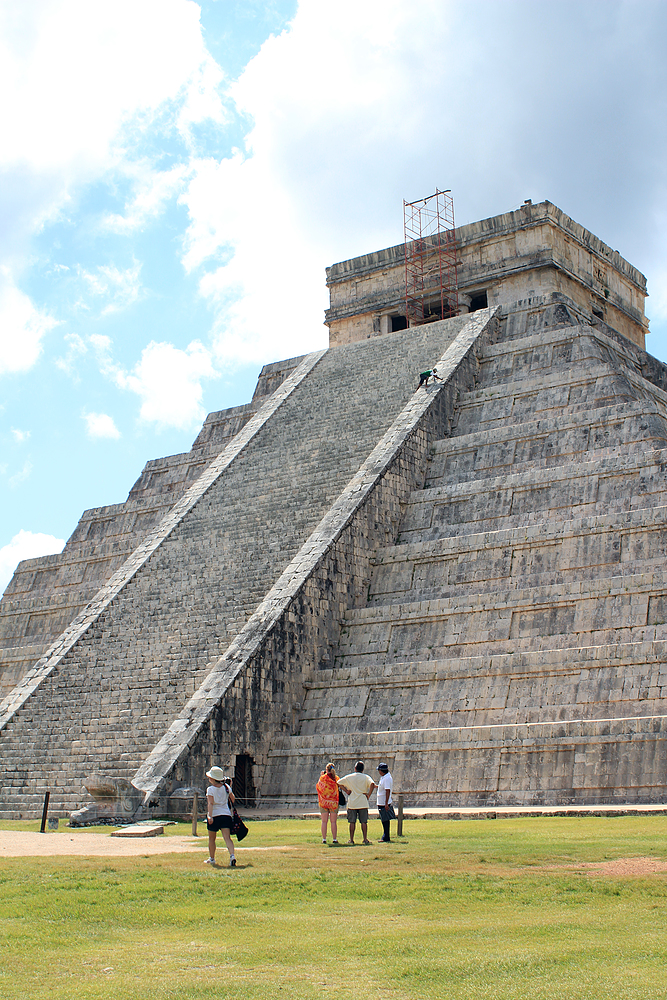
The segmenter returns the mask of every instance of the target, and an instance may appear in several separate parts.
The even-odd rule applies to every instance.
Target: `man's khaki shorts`
[[[356,809],[347,807],[347,820],[350,824],[358,822],[365,825],[368,821],[368,808],[362,808]]]

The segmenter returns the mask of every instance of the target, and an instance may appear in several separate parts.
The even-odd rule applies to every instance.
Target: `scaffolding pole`
[[[458,264],[453,199],[449,190],[443,191],[436,189],[435,194],[411,203],[404,201],[406,316],[409,327],[458,314]]]

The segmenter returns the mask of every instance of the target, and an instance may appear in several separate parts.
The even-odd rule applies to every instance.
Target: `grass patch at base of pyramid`
[[[249,837],[237,848],[238,868],[229,870],[223,844],[218,847],[219,868],[205,865],[206,837],[201,837],[201,851],[122,858],[64,857],[3,858],[0,874],[1,994],[6,1000],[22,997],[77,998],[184,998],[370,998],[548,1000],[664,997],[667,956],[667,865],[667,816],[508,819],[451,822],[413,821],[405,824],[405,838],[380,845],[381,824],[371,819],[371,846],[322,846],[318,821],[291,820],[251,823]],[[610,874],[606,864],[639,857],[656,863],[646,874]],[[189,825],[168,826],[166,835],[189,835]],[[38,829],[38,824],[2,824],[3,829]],[[347,826],[341,822],[338,835],[344,843]]]

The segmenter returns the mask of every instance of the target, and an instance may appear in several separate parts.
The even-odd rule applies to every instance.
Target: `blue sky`
[[[666,5],[660,0],[382,0],[289,0],[112,0],[0,0],[0,80],[2,87],[0,162],[0,591],[19,559],[59,550],[85,508],[123,501],[146,460],[189,449],[207,412],[249,401],[261,364],[327,346],[325,266],[402,240],[402,201],[426,196],[438,186],[453,189],[458,224],[514,209],[526,198],[551,200],[648,275],[649,351],[667,362]]]

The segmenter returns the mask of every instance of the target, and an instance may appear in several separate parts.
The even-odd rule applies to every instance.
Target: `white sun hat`
[[[212,766],[208,772],[206,772],[206,776],[211,779],[218,781],[224,781],[225,775],[224,771],[218,766]]]

